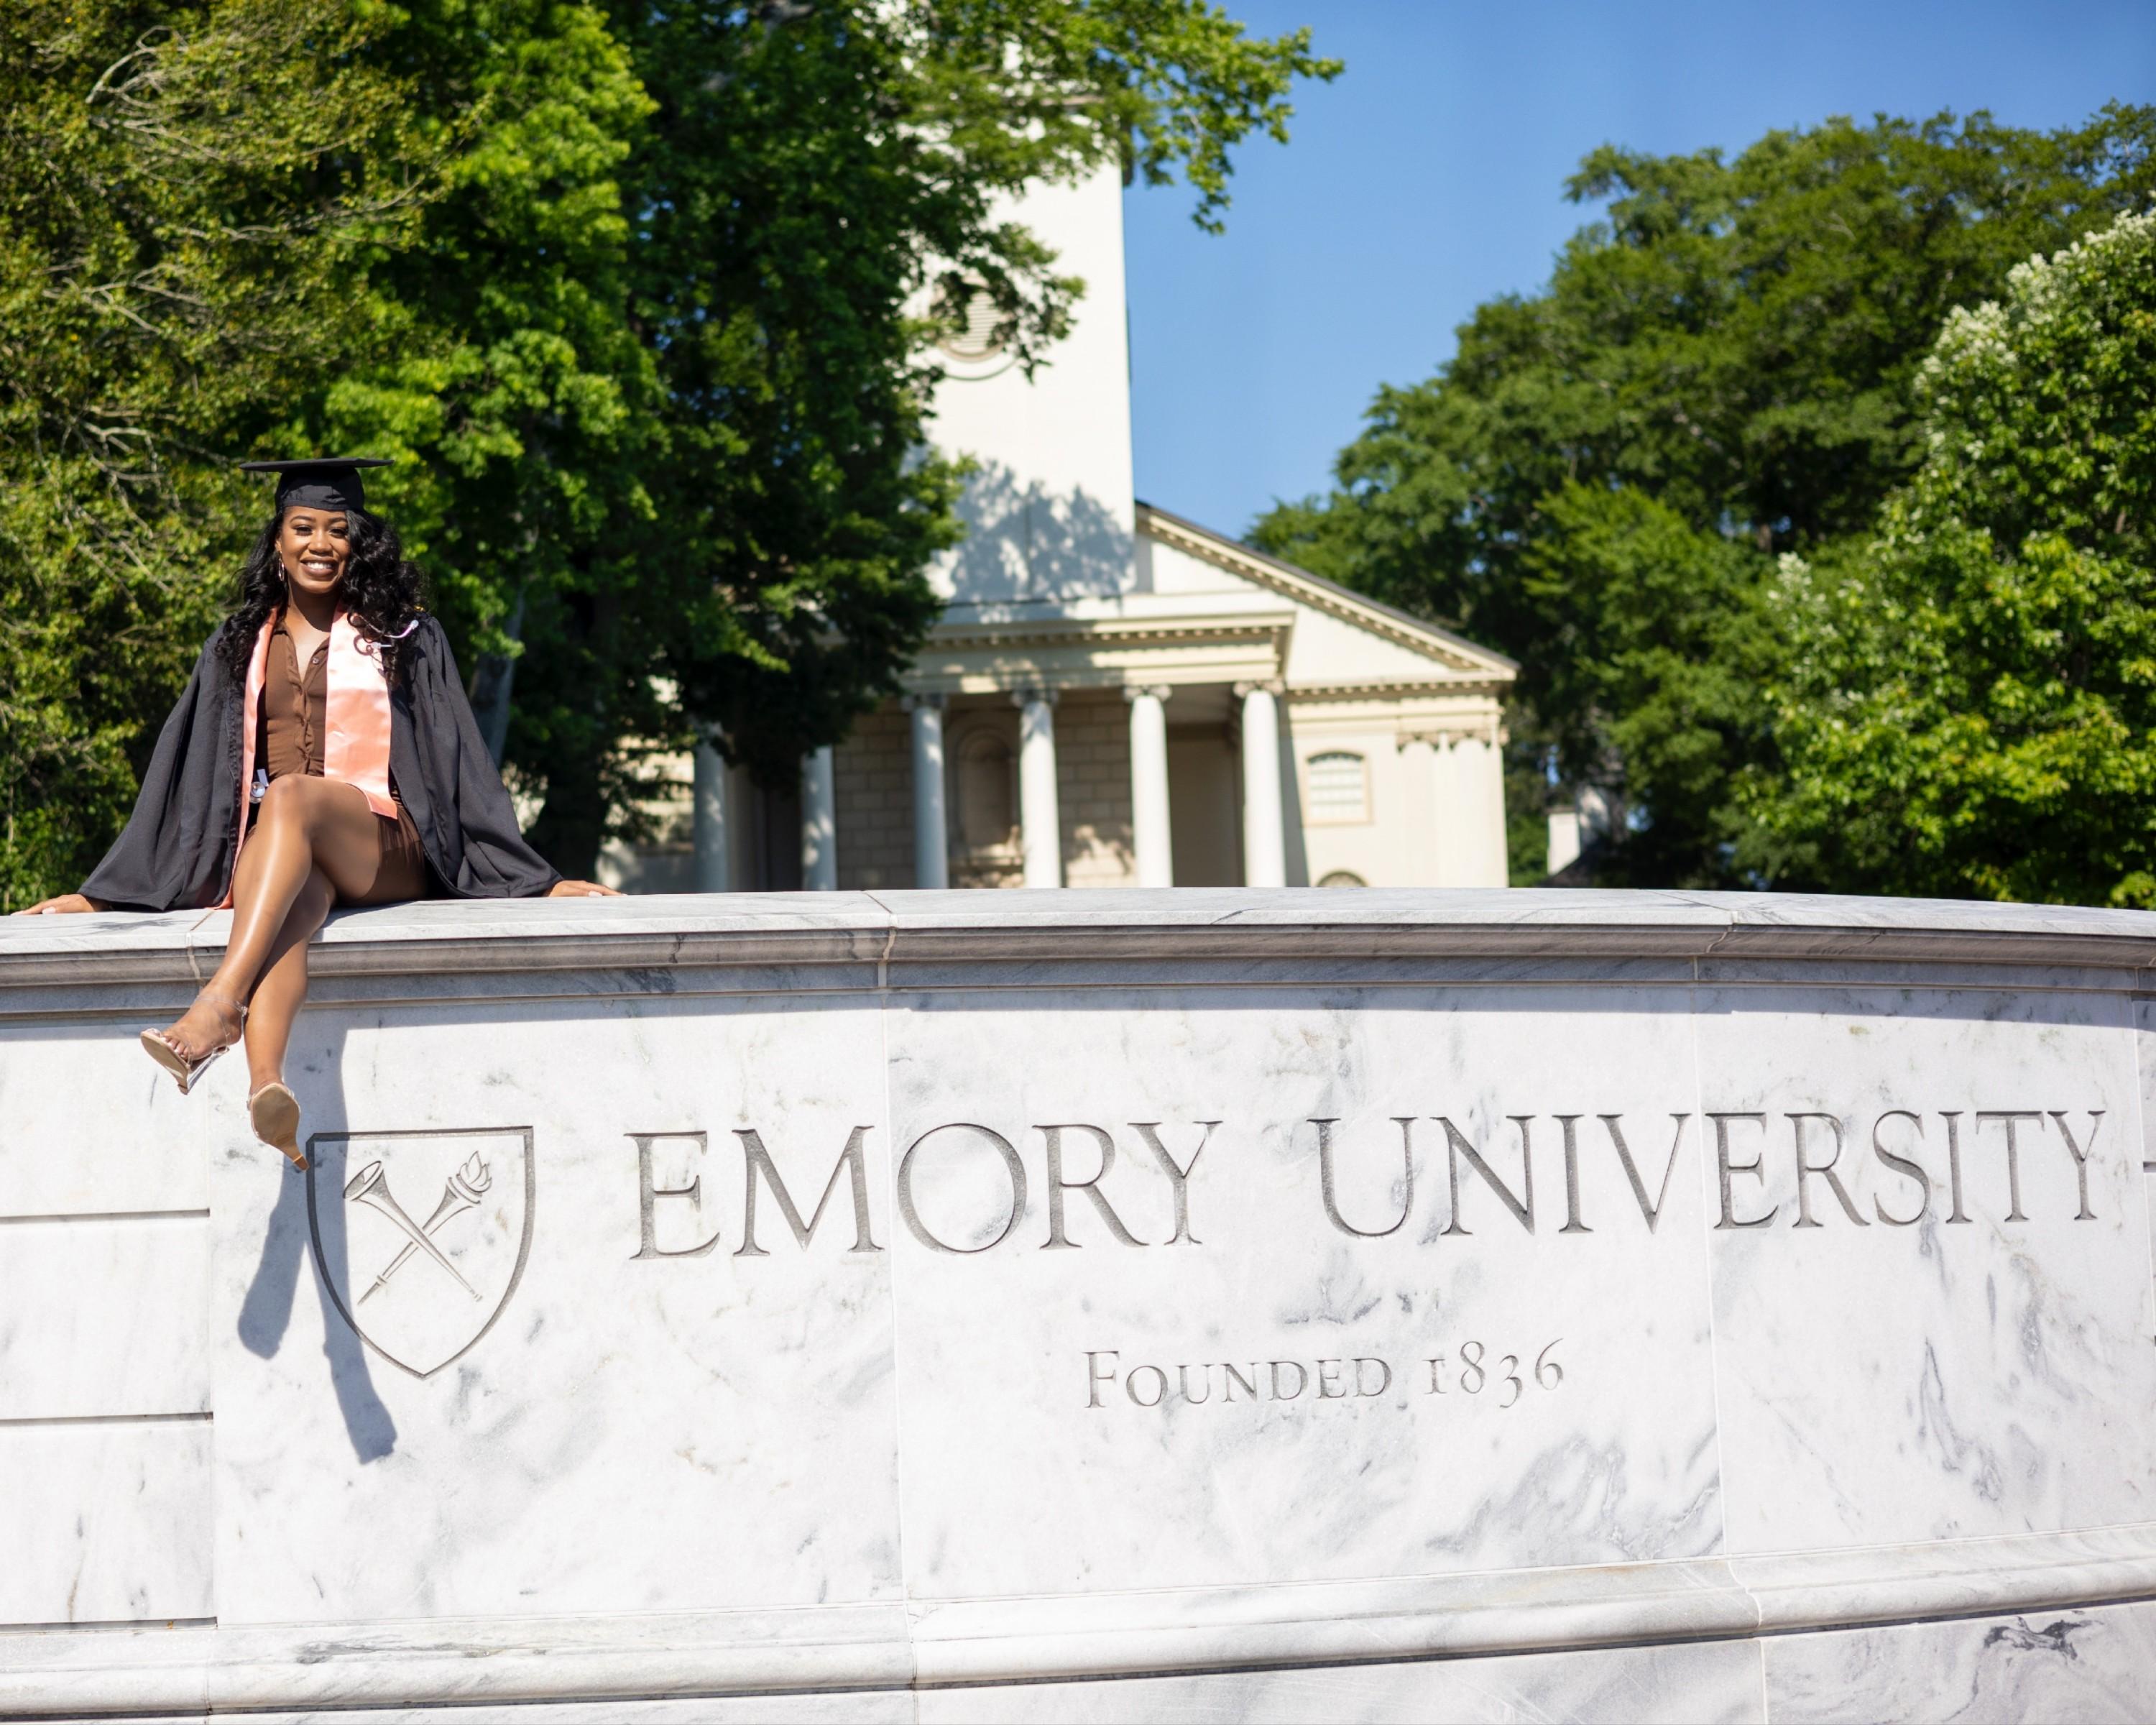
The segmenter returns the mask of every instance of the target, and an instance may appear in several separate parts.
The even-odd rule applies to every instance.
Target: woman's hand
[[[564,879],[557,882],[546,896],[550,898],[624,896],[615,890],[593,882]]]
[[[89,913],[99,911],[103,907],[80,893],[69,893],[44,900],[14,914],[18,915]]]

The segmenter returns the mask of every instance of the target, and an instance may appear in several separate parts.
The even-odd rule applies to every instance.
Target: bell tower
[[[1135,534],[1121,176],[1112,165],[1078,184],[1037,186],[1009,209],[1059,254],[1053,268],[1085,281],[1070,332],[1030,381],[996,341],[986,299],[969,327],[942,344],[937,356],[947,374],[935,396],[932,440],[947,454],[970,455],[978,465],[960,507],[970,529],[966,541],[937,562],[931,578],[955,605],[1040,603],[1130,592],[1135,582]]]

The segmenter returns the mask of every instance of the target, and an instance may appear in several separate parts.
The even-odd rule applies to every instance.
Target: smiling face
[[[277,541],[278,553],[285,577],[295,594],[326,596],[335,590],[352,556],[346,512],[301,506],[287,509],[281,520]]]

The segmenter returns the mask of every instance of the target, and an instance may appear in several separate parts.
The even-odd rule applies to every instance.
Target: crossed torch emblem
[[[360,1297],[360,1304],[383,1287],[416,1251],[428,1255],[477,1301],[482,1297],[434,1242],[433,1236],[455,1215],[477,1206],[491,1185],[490,1172],[485,1162],[475,1154],[445,1180],[442,1197],[424,1226],[415,1223],[391,1194],[380,1160],[369,1163],[346,1185],[346,1199],[367,1204],[386,1216],[407,1238],[407,1241]]]

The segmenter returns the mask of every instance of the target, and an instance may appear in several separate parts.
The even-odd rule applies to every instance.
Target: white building
[[[844,742],[805,762],[798,797],[762,790],[707,750],[680,766],[671,843],[609,852],[603,872],[618,885],[649,891],[1033,886],[1504,886],[1507,877],[1499,703],[1516,670],[1505,658],[1133,497],[1120,181],[1108,172],[1077,187],[1045,187],[1027,198],[1022,217],[1088,285],[1071,333],[1030,382],[994,345],[988,324],[948,345],[935,419],[938,444],[979,463],[965,502],[970,535],[932,573],[948,603],[896,702],[867,717]]]

